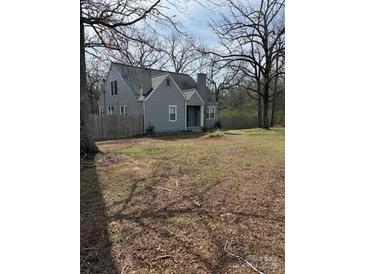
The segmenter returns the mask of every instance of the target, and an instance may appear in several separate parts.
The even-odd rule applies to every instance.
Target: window
[[[215,119],[215,106],[211,106],[210,108],[210,112],[209,117],[211,119]]]
[[[217,107],[213,106],[207,106],[206,119],[215,119],[215,108]]]
[[[108,115],[112,115],[113,113],[114,107],[112,106],[108,106]]]
[[[126,113],[127,106],[120,106],[120,114],[121,114],[125,115]]]
[[[118,92],[117,81],[112,81],[111,84],[111,94],[112,96],[116,96]]]
[[[101,105],[99,113],[100,115],[104,115],[104,107],[102,106]]]
[[[166,79],[166,85],[169,86],[170,86],[170,79]]]
[[[177,109],[176,105],[170,105],[169,108],[169,121],[176,121],[177,119]]]

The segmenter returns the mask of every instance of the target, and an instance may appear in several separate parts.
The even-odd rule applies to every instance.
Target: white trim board
[[[169,122],[176,122],[177,120],[177,105],[169,105],[168,108],[168,112]],[[171,120],[170,117],[170,113],[171,115],[170,110],[171,107],[175,108],[175,120]]]

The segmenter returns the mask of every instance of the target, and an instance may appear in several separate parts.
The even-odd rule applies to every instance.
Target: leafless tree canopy
[[[217,56],[224,65],[236,70],[245,76],[248,89],[257,93],[257,99],[263,103],[263,128],[270,128],[268,114],[270,99],[275,94],[272,90],[272,81],[277,78],[283,75],[284,71],[285,43],[284,37],[285,33],[284,18],[284,1],[270,0],[261,0],[260,2],[252,4],[234,0],[227,0],[227,6],[229,10],[229,15],[222,15],[219,19],[211,21],[210,25],[220,42],[221,50],[205,50],[204,53]]]
[[[199,71],[202,67],[203,62],[201,53],[197,50],[197,46],[198,42],[192,38],[177,32],[173,32],[170,34],[165,36],[161,44],[164,46],[160,48],[164,54],[164,62],[161,67],[161,68],[173,70],[174,72],[191,74],[192,75]]]
[[[123,0],[110,1],[106,0],[81,0],[80,3],[80,107],[81,113],[80,118],[80,136],[81,154],[97,152],[96,144],[90,131],[89,119],[90,107],[88,95],[85,52],[95,57],[99,57],[95,51],[99,49],[107,49],[119,51],[123,48],[128,53],[128,46],[131,41],[146,43],[145,38],[139,35],[139,24],[143,23],[143,27],[148,27],[153,30],[152,23],[157,23],[161,25],[172,26],[176,27],[176,24],[167,16],[162,12],[163,8],[160,0],[153,1]],[[140,47],[142,59],[146,58],[145,48]]]

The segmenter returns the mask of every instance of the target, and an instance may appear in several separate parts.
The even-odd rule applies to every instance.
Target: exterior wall
[[[152,92],[145,102],[145,130],[149,125],[153,125],[156,132],[185,131],[185,121],[186,117],[185,108],[185,98],[178,88],[169,76],[167,76],[170,80],[170,86],[166,86],[166,79],[162,81],[158,88]],[[177,105],[177,121],[169,121],[169,105]]]
[[[142,102],[138,102],[136,98],[131,90],[122,77],[120,72],[116,67],[112,65],[110,69],[108,77],[106,80],[104,88],[105,92],[105,95],[102,93],[99,100],[99,111],[101,106],[104,106],[104,113],[107,114],[107,107],[110,105],[114,107],[114,111],[113,114],[120,114],[120,106],[127,105],[127,111],[126,109],[127,114],[134,115],[138,115],[143,114],[143,106]],[[111,95],[111,82],[117,80],[118,93],[115,97]],[[103,100],[105,96],[105,101]]]
[[[214,127],[216,122],[217,120],[218,122],[218,103],[214,102],[207,102],[205,106],[205,112],[204,116],[205,120],[205,126],[209,128]],[[214,106],[216,107],[215,112],[215,119],[206,119],[207,107],[208,106]]]
[[[203,104],[203,103],[200,99],[196,92],[193,92],[195,93],[191,96],[190,100],[187,101],[187,105],[198,105],[196,106],[200,105],[199,106]]]

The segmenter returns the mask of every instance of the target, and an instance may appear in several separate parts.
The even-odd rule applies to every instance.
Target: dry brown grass
[[[198,134],[152,138],[140,138],[102,142],[97,144],[104,153],[95,158],[96,167],[83,169],[81,175],[81,272],[86,273],[151,273],[254,273],[244,262],[228,255],[223,249],[227,240],[229,251],[246,259],[264,273],[284,273],[284,129],[268,130],[238,130],[226,131],[221,138],[210,138],[208,134]]]

